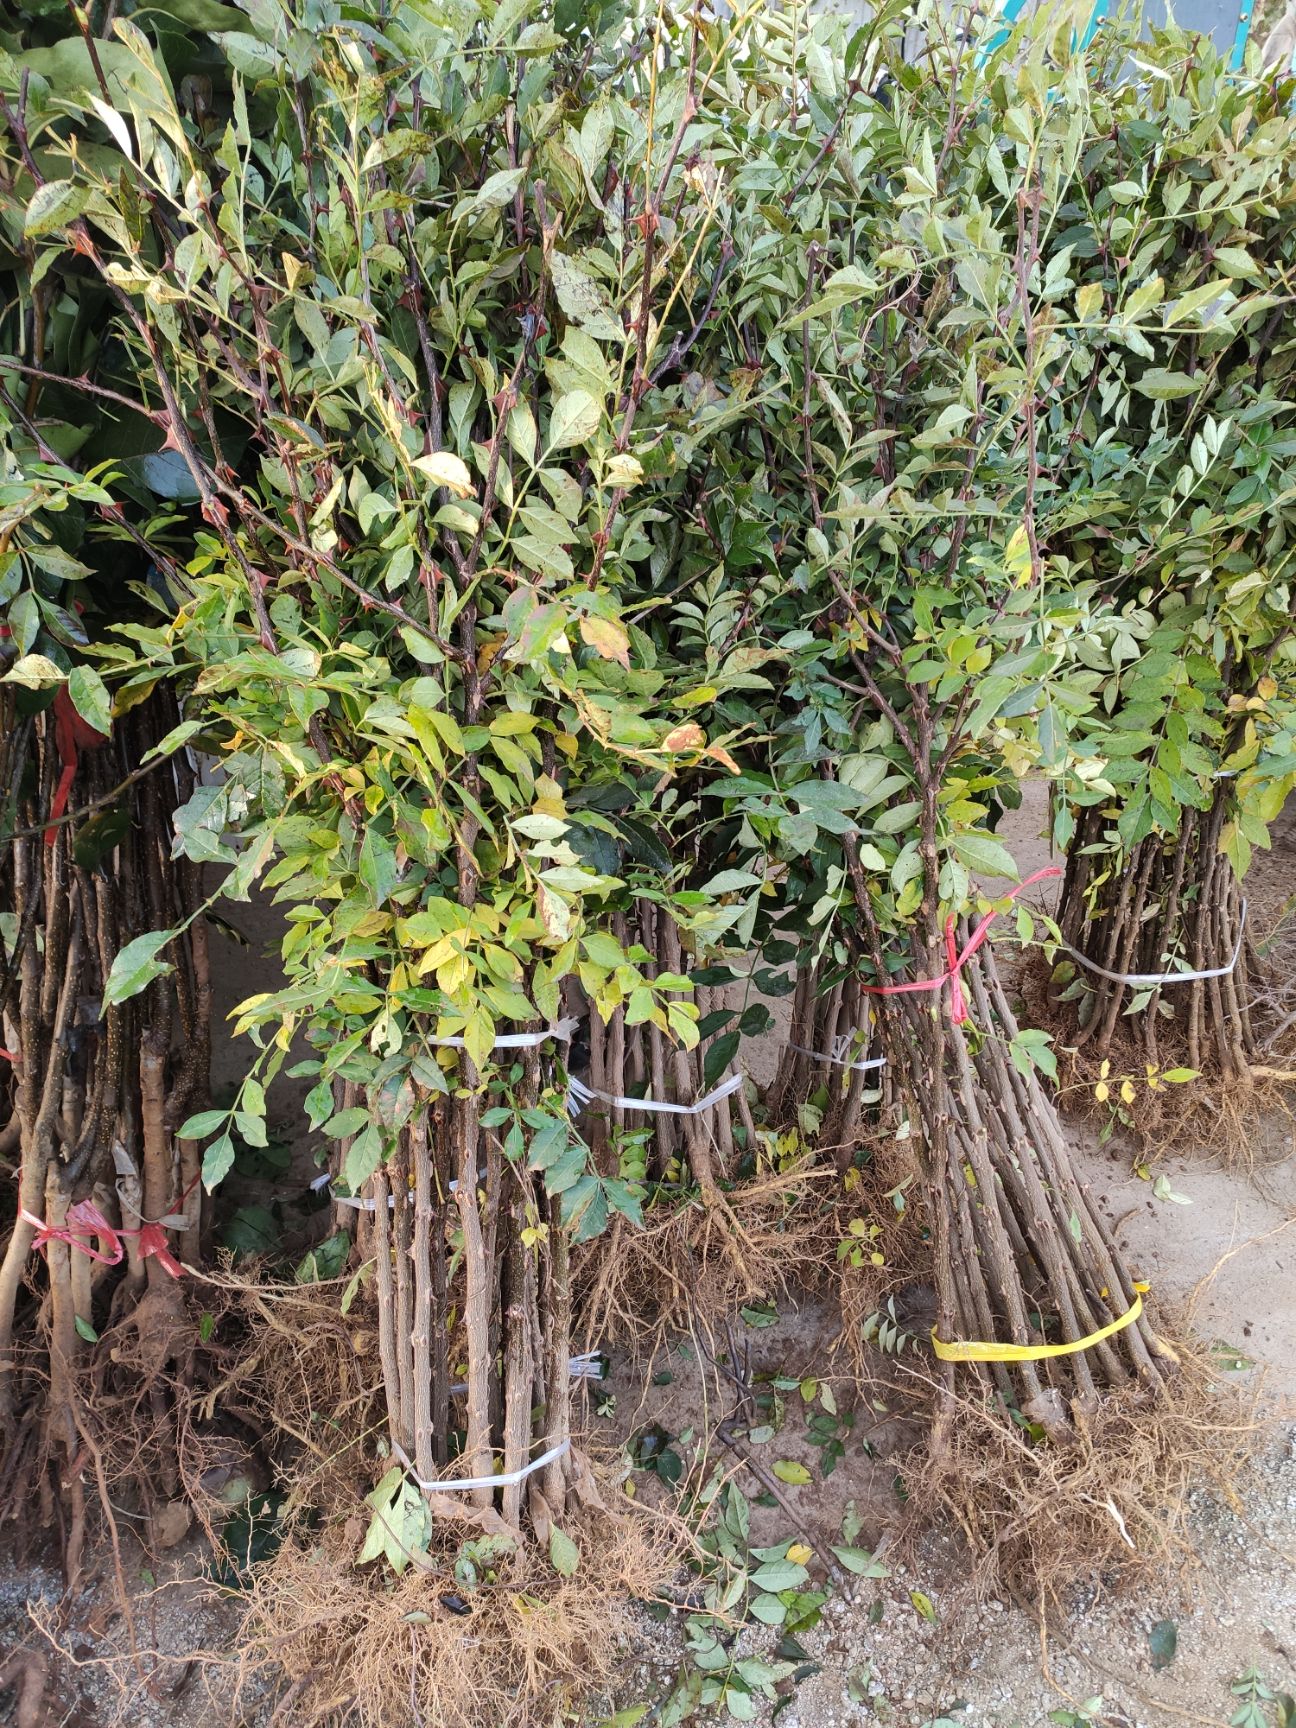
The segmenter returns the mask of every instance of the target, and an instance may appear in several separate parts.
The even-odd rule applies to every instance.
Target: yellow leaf
[[[495,1028],[492,1016],[479,1006],[472,1013],[465,1028],[464,1039],[467,1052],[479,1069],[488,1063],[494,1046]]]
[[[706,737],[701,727],[694,723],[687,723],[671,729],[662,740],[659,748],[666,752],[679,752],[704,748],[706,744]]]
[[[472,496],[475,490],[469,469],[461,458],[447,450],[413,458],[412,465],[436,483],[460,497]]]
[[[643,478],[643,468],[638,459],[627,453],[618,453],[609,457],[606,468],[606,477],[612,485],[624,489],[629,489],[639,484]]]
[[[1100,1103],[1106,1102],[1110,1094],[1110,1090],[1105,1082],[1099,1082],[1094,1089],[1094,1095],[1096,1100]]]
[[[479,646],[477,658],[477,670],[479,674],[483,673],[487,670],[506,644],[507,637],[500,635],[487,637]]]
[[[803,1543],[798,1542],[793,1544],[788,1548],[786,1558],[793,1563],[804,1565],[811,1560],[813,1551],[809,1546]]]
[[[741,769],[729,752],[720,745],[711,745],[702,753],[706,756],[713,758],[719,761],[736,775],[741,773]]]
[[[537,883],[537,907],[546,932],[551,941],[557,944],[564,942],[571,933],[573,917],[571,908],[558,894],[552,891],[543,883]]]
[[[448,995],[452,995],[471,980],[475,973],[475,969],[465,955],[459,954],[452,957],[436,969],[437,986]],[[426,971],[426,961],[420,969]]]
[[[1120,1095],[1123,1102],[1127,1104],[1132,1104],[1135,1099],[1135,1089],[1132,1083],[1129,1079],[1125,1079],[1121,1084]]]
[[[1103,290],[1099,283],[1087,283],[1078,290],[1076,296],[1076,308],[1080,320],[1085,323],[1100,310],[1103,298]]]
[[[629,649],[631,644],[628,634],[621,624],[604,618],[588,616],[581,618],[579,627],[582,640],[596,651],[603,658],[616,661],[629,671],[630,665]]]
[[[1006,567],[1016,586],[1023,586],[1029,581],[1032,573],[1030,549],[1025,527],[1021,526],[1015,529],[1006,546],[1004,557]]]
[[[1267,701],[1273,698],[1277,693],[1277,684],[1273,677],[1266,674],[1259,679],[1257,686],[1257,692],[1260,697]]]

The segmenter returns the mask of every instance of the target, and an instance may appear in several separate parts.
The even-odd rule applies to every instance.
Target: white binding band
[[[691,1104],[682,1104],[645,1097],[641,1098],[613,1095],[587,1086],[573,1077],[569,1082],[569,1109],[575,1103],[574,1115],[596,1098],[617,1110],[690,1116],[700,1114],[734,1093],[742,1086],[744,1077],[741,1071],[730,1076],[702,1098]]]
[[[840,1034],[834,1039],[833,1054],[826,1054],[789,1042],[789,1048],[822,1064],[847,1068],[853,1071],[866,1071],[879,1069],[887,1064],[885,1056],[863,1060],[849,1060],[849,1051],[856,1034]]]
[[[579,1017],[564,1018],[537,1032],[503,1034],[494,1038],[492,1049],[514,1049],[535,1047],[550,1039],[569,1043],[580,1022]],[[465,1040],[462,1036],[432,1037],[425,1041],[432,1046],[442,1048],[462,1049],[466,1047]]]
[[[1247,911],[1247,902],[1244,898],[1241,903],[1238,939],[1231,959],[1227,965],[1209,969],[1157,974],[1131,974],[1112,972],[1102,967],[1066,943],[1060,941],[1057,946],[1091,972],[1108,981],[1119,984],[1140,987],[1203,981],[1230,975],[1236,969],[1244,939]]]
[[[601,1382],[605,1377],[603,1370],[603,1359],[599,1353],[589,1352],[570,1358],[569,1363],[569,1376],[573,1379],[587,1379]],[[458,1382],[449,1388],[449,1396],[453,1397],[466,1395],[468,1388],[466,1382]]]
[[[485,1488],[494,1489],[516,1485],[534,1472],[563,1456],[570,1448],[570,1439],[565,1439],[519,1470],[507,1474],[461,1479],[448,1479],[429,1482],[417,1476],[408,1457],[399,1444],[393,1443],[392,1453],[418,1487],[425,1492],[460,1492]]]
[[[372,1196],[362,1197],[333,1194],[332,1198],[335,1205],[360,1211],[371,1212],[376,1211],[376,1199]],[[332,1176],[322,1179],[318,1179],[311,1184],[312,1189],[322,1189],[332,1180]],[[394,1210],[396,1201],[396,1194],[388,1192],[387,1200],[388,1210]],[[448,1189],[451,1193],[457,1192],[459,1182],[455,1179],[449,1182]],[[484,1180],[486,1175],[485,1170],[478,1170],[478,1180]]]

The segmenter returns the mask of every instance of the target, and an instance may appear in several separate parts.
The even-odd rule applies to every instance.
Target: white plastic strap
[[[570,1448],[570,1439],[565,1439],[517,1471],[505,1474],[463,1479],[451,1479],[429,1482],[417,1476],[408,1457],[398,1444],[393,1443],[392,1454],[404,1468],[418,1487],[425,1492],[461,1492],[485,1488],[494,1489],[518,1484],[534,1472],[563,1456]]]
[[[879,1069],[887,1064],[885,1056],[863,1060],[849,1060],[849,1051],[857,1034],[839,1034],[835,1039],[832,1054],[825,1054],[794,1043],[789,1043],[788,1047],[822,1064],[848,1068],[853,1071],[866,1071]]]
[[[1156,986],[1208,980],[1229,975],[1236,969],[1244,939],[1247,911],[1247,902],[1244,898],[1241,903],[1238,939],[1231,959],[1227,965],[1209,969],[1158,974],[1129,974],[1112,972],[1102,967],[1066,943],[1060,942],[1056,945],[1091,972],[1110,982],[1132,986]]]
[[[566,1017],[537,1032],[504,1034],[494,1038],[492,1049],[514,1049],[535,1047],[551,1039],[569,1043],[580,1022],[578,1017]],[[429,1038],[426,1042],[435,1047],[458,1049],[465,1049],[465,1038],[457,1036]]]
[[[569,1108],[575,1103],[574,1114],[596,1099],[606,1103],[616,1110],[691,1116],[701,1114],[732,1094],[742,1086],[744,1077],[740,1072],[730,1076],[701,1099],[688,1105],[654,1099],[650,1097],[640,1098],[609,1094],[600,1090],[591,1088],[573,1077],[569,1083]]]
[[[569,1374],[571,1379],[587,1379],[599,1381],[604,1380],[603,1363],[600,1354],[591,1352],[572,1357],[569,1361]],[[453,1397],[466,1395],[468,1388],[466,1382],[458,1382],[449,1388],[449,1395]]]
[[[376,1201],[374,1197],[343,1196],[334,1194],[332,1198],[335,1205],[373,1213],[376,1209]],[[396,1199],[395,1193],[388,1193],[387,1204],[389,1210],[394,1210]],[[312,1188],[322,1188],[332,1177],[312,1182]],[[457,1192],[459,1182],[455,1179],[449,1182],[448,1189],[451,1193]],[[478,1181],[485,1179],[486,1173],[483,1169],[478,1171]]]

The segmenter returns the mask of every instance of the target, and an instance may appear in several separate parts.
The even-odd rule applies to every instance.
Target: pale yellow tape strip
[[[1140,1286],[1136,1286],[1135,1300],[1126,1312],[1108,1325],[1078,1340],[1061,1344],[1033,1346],[972,1341],[946,1342],[938,1338],[933,1330],[932,1341],[936,1354],[941,1360],[959,1362],[1012,1362],[1033,1361],[1064,1356],[1089,1349],[1124,1329],[1138,1319],[1143,1310],[1143,1296]]]

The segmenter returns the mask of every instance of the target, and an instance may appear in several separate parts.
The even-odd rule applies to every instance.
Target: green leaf
[[[512,202],[525,171],[519,167],[499,170],[489,175],[475,193],[456,207],[454,215],[456,221],[467,215],[475,215],[501,209]]]
[[[425,1552],[431,1535],[431,1516],[418,1490],[405,1480],[403,1471],[398,1464],[387,1472],[373,1491],[365,1499],[375,1513],[357,1559],[357,1564],[367,1564],[383,1556],[398,1575],[408,1566],[412,1555]]]
[[[992,877],[1005,877],[1015,881],[1019,880],[1019,872],[1015,860],[1003,844],[987,835],[971,833],[954,835],[952,844],[957,857],[968,869]]]
[[[339,1112],[329,1117],[322,1126],[320,1131],[328,1138],[339,1139],[346,1138],[357,1133],[370,1122],[370,1111],[364,1106],[355,1106]]]
[[[340,1302],[340,1313],[344,1316],[348,1314],[356,1298],[373,1267],[373,1261],[367,1261],[357,1270],[348,1283]]]
[[[9,609],[8,622],[11,634],[19,656],[26,656],[36,641],[41,629],[41,611],[36,595],[29,590],[20,594]]]
[[[273,46],[247,31],[224,30],[211,32],[211,38],[225,54],[234,70],[253,84],[275,77],[284,59]]]
[[[148,933],[136,938],[119,951],[113,962],[103,994],[103,1006],[107,1008],[129,999],[144,989],[155,979],[170,973],[174,969],[171,963],[157,958],[158,954],[177,935],[174,929]]]
[[[787,1607],[776,1594],[762,1593],[753,1598],[749,1604],[749,1611],[753,1617],[767,1625],[774,1626],[783,1625],[787,1615]]]
[[[549,449],[554,450],[578,443],[585,443],[597,433],[602,419],[601,406],[587,390],[577,389],[562,395],[554,406],[549,425]]]
[[[221,1129],[227,1120],[229,1112],[222,1110],[208,1110],[191,1115],[176,1131],[177,1138],[187,1140],[205,1138]]]
[[[1204,386],[1205,378],[1158,368],[1150,368],[1135,381],[1134,386],[1140,393],[1156,400],[1173,400],[1196,394]]]
[[[579,1564],[580,1555],[578,1545],[554,1523],[550,1532],[549,1555],[551,1565],[560,1576],[570,1578],[576,1574]]]
[[[862,1577],[879,1579],[889,1576],[889,1569],[881,1562],[875,1559],[869,1551],[855,1547],[833,1546],[832,1552],[847,1571]]]
[[[762,1329],[774,1326],[779,1320],[778,1311],[772,1303],[758,1305],[754,1304],[745,1305],[740,1308],[740,1316],[748,1326],[754,1329]]]
[[[805,1566],[797,1562],[784,1559],[763,1564],[750,1573],[750,1583],[762,1590],[776,1593],[784,1590],[799,1588],[808,1582],[809,1574]]]
[[[91,188],[85,184],[77,184],[65,178],[45,181],[33,194],[27,206],[23,226],[24,234],[29,238],[39,237],[71,223],[82,213],[89,201]]]
[[[97,67],[80,33],[65,36],[50,47],[24,51],[22,65],[36,75],[46,78],[62,100],[89,106],[101,95],[97,72],[104,73],[113,103],[129,112],[132,98],[144,98],[148,111],[171,94],[164,67],[155,61],[146,68],[122,42],[101,39],[94,45]]]
[[[934,1605],[929,1597],[921,1591],[910,1591],[910,1600],[916,1612],[923,1618],[932,1624],[936,1624],[937,1614]]]
[[[1177,1650],[1177,1624],[1170,1620],[1161,1620],[1154,1624],[1149,1633],[1149,1643],[1153,1670],[1160,1670],[1168,1667],[1175,1657]]]
[[[379,1167],[382,1159],[382,1141],[378,1128],[371,1124],[355,1138],[347,1152],[343,1168],[343,1177],[352,1194],[359,1194],[365,1184]]]
[[[741,1043],[741,1034],[736,1030],[716,1038],[708,1047],[703,1057],[703,1089],[708,1090],[715,1085],[726,1072]]]
[[[394,847],[369,824],[362,845],[359,866],[360,879],[369,891],[373,904],[381,907],[389,898],[399,879],[399,874]]]
[[[74,1322],[75,1330],[82,1339],[93,1344],[98,1341],[98,1334],[89,1321],[83,1318],[79,1314],[74,1316]]]
[[[600,340],[623,342],[625,338],[624,327],[616,316],[603,288],[584,268],[568,255],[555,251],[550,255],[550,266],[556,297],[563,312],[590,335]]]
[[[202,1180],[204,1188],[210,1193],[224,1178],[233,1166],[235,1153],[231,1135],[227,1132],[208,1146],[204,1154],[202,1169]]]
[[[783,321],[783,327],[791,327],[826,315],[842,307],[877,295],[880,284],[857,265],[846,265],[832,273],[824,282],[817,297],[806,307],[789,314]]]
[[[777,1460],[772,1467],[774,1475],[784,1482],[791,1485],[805,1485],[811,1482],[812,1478],[806,1467],[798,1462],[787,1460]]]

